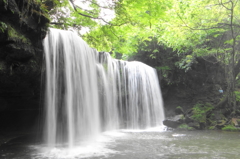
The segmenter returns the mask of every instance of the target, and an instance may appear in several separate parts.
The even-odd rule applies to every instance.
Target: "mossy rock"
[[[227,131],[240,131],[240,128],[236,127],[232,125],[227,125],[223,127],[222,130]]]
[[[26,43],[31,44],[31,41],[22,34],[20,33],[19,32],[9,25],[7,25],[8,40],[13,40],[11,41]]]

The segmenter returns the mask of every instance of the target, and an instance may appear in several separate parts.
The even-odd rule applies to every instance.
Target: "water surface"
[[[201,159],[238,159],[240,155],[239,147],[240,133],[236,132],[208,131],[160,131],[152,130],[154,131],[118,130],[120,131],[104,132],[98,140],[80,143],[77,147],[70,149],[62,147],[50,148],[45,147],[45,145],[24,144],[23,142],[19,143],[11,144],[3,149],[1,149],[1,158],[32,159],[98,159],[169,159],[194,159],[192,158]]]

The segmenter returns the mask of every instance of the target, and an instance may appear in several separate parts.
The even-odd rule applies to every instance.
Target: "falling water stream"
[[[152,127],[162,126],[162,122],[164,118],[163,104],[157,76],[154,69],[140,62],[130,62],[113,59],[108,53],[102,52],[98,52],[94,49],[90,48],[82,39],[73,32],[54,29],[50,29],[50,31],[44,42],[46,76],[45,103],[45,141],[49,147],[64,146],[71,148],[78,145],[82,142],[94,140],[104,131],[123,129],[144,129]]]

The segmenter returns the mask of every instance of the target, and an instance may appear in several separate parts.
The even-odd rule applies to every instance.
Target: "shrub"
[[[206,123],[206,120],[207,112],[213,109],[214,108],[211,104],[207,103],[205,105],[203,104],[198,103],[192,108],[193,112],[192,118],[196,121],[200,123]]]

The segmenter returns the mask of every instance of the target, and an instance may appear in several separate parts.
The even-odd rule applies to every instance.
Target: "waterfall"
[[[101,132],[110,130],[123,129],[143,129],[162,125],[164,115],[163,104],[157,76],[155,69],[139,62],[130,62],[113,59],[108,53],[102,52],[98,52],[94,49],[90,48],[82,39],[73,32],[55,29],[51,29],[43,42],[44,47],[45,69],[45,104],[44,109],[45,119],[44,134],[45,140],[48,146],[53,147],[61,145],[72,147],[78,144],[82,141],[89,140],[94,140]]]

